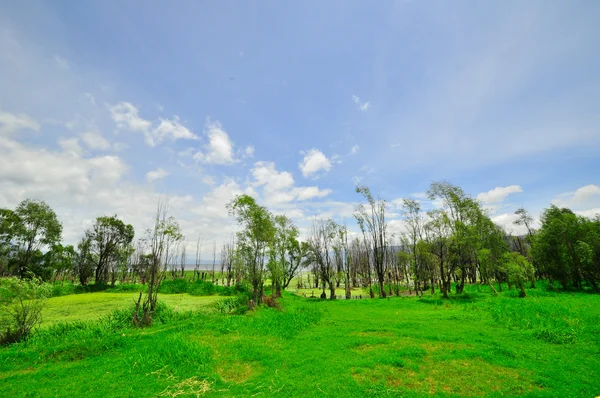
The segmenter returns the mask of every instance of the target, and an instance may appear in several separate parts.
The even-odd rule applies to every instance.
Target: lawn
[[[203,312],[142,330],[118,330],[98,324],[74,327],[54,326],[25,343],[0,349],[0,396],[23,397],[84,396],[88,397],[213,396],[349,397],[396,396],[418,397],[447,396],[593,397],[600,395],[600,296],[580,293],[552,293],[541,289],[529,290],[527,299],[518,299],[512,291],[493,298],[487,291],[473,287],[469,292],[445,301],[435,296],[363,300],[320,301],[286,294],[282,300],[283,311],[264,308],[245,316]]]

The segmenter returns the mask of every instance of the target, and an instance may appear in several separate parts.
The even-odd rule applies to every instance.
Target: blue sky
[[[512,211],[523,205],[536,215],[552,202],[571,207],[588,216],[600,211],[600,27],[600,3],[593,1],[464,2],[368,1],[288,2],[108,1],[94,2],[3,2],[0,12],[0,207],[13,207],[26,197],[36,197],[51,203],[65,224],[65,238],[74,242],[98,215],[116,213],[139,229],[145,226],[160,194],[167,194],[189,240],[222,240],[235,230],[222,205],[238,193],[250,193],[276,212],[288,213],[303,227],[316,215],[350,220],[358,199],[353,187],[360,181],[389,201],[392,212],[399,197],[420,196],[434,180],[447,179],[483,201],[497,222],[512,229]],[[400,233],[402,222],[392,214],[391,228]]]

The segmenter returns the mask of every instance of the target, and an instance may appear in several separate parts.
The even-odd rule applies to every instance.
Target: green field
[[[43,321],[42,326],[52,325],[63,322],[95,320],[116,310],[130,307],[138,297],[138,293],[118,293],[98,292],[63,296],[50,298],[45,307],[43,313]],[[192,296],[188,294],[159,294],[159,300],[165,303],[177,311],[201,311],[207,308],[211,304],[224,298],[221,296]]]
[[[282,310],[263,308],[245,315],[226,315],[209,311],[186,313],[148,329],[135,330],[101,321],[44,327],[29,341],[0,349],[0,397],[96,396],[100,397],[147,396],[287,396],[307,397],[406,396],[477,396],[592,397],[600,394],[600,296],[582,293],[552,293],[539,288],[530,290],[527,299],[518,299],[514,290],[495,298],[478,287],[471,287],[469,292],[445,301],[434,296],[365,300],[331,301],[309,300],[287,293],[282,300]],[[50,299],[45,313],[47,326],[63,319],[92,319],[93,307],[104,312],[132,301],[133,293],[92,293]],[[212,308],[203,305],[223,297],[193,297],[185,295],[163,295],[162,299],[183,309]]]

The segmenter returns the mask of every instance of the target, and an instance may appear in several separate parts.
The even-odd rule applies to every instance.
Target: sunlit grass
[[[63,322],[80,321],[86,321],[98,319],[102,316],[110,313],[115,310],[128,308],[132,306],[138,297],[139,293],[115,293],[100,292],[96,293],[88,293],[49,298],[42,314],[42,326],[47,326]],[[188,294],[159,294],[159,300],[179,311],[197,311],[205,309],[209,306],[217,301],[224,299],[224,296],[192,296]]]
[[[286,292],[281,302],[283,311],[266,308],[244,315],[227,315],[211,312],[182,317],[148,329],[116,329],[109,323],[92,323],[71,328],[45,327],[48,332],[25,343],[0,349],[0,396],[81,396],[96,397],[149,396],[200,396],[369,397],[375,396],[404,397],[524,396],[529,397],[594,397],[600,392],[600,296],[588,294],[552,293],[540,288],[528,291],[528,297],[520,300],[512,290],[494,298],[484,286],[469,286],[465,294],[442,300],[437,296],[352,300],[309,300]],[[104,309],[121,302],[111,301],[113,294],[123,298],[125,307],[135,294],[92,293],[87,306]],[[166,294],[163,299],[183,297],[178,305],[196,305],[198,299],[217,300],[223,297],[206,298]]]

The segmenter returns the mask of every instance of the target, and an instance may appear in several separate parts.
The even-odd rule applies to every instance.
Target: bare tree
[[[200,271],[201,257],[202,242],[198,236],[196,250],[195,266],[194,271],[195,279],[199,279],[200,275]]]
[[[185,242],[182,246],[180,253],[180,262],[181,278],[184,278],[185,274],[186,256],[187,243],[186,245]]]
[[[312,251],[313,259],[317,266],[320,278],[323,282],[321,299],[326,297],[325,291],[326,283],[330,291],[330,299],[336,299],[335,288],[335,282],[337,278],[334,259],[332,255],[333,244],[338,228],[337,224],[331,220],[317,219],[313,221],[308,240]]]
[[[367,246],[371,253],[371,259],[373,262],[373,266],[379,285],[379,296],[386,297],[384,286],[386,267],[385,261],[387,240],[386,236],[387,232],[387,224],[385,218],[386,202],[380,199],[375,200],[367,186],[357,186],[356,192],[362,194],[367,200],[368,206],[360,204],[355,213],[355,217],[363,234],[364,239]]]
[[[140,292],[133,317],[134,324],[137,326],[147,326],[152,324],[152,318],[155,311],[158,300],[158,291],[167,271],[168,254],[183,238],[179,224],[172,216],[168,218],[168,202],[161,198],[158,203],[154,224],[152,228],[147,231],[147,237],[150,253],[149,252],[150,261],[148,270],[147,285],[148,290],[145,296]],[[142,303],[142,296],[144,299]]]

